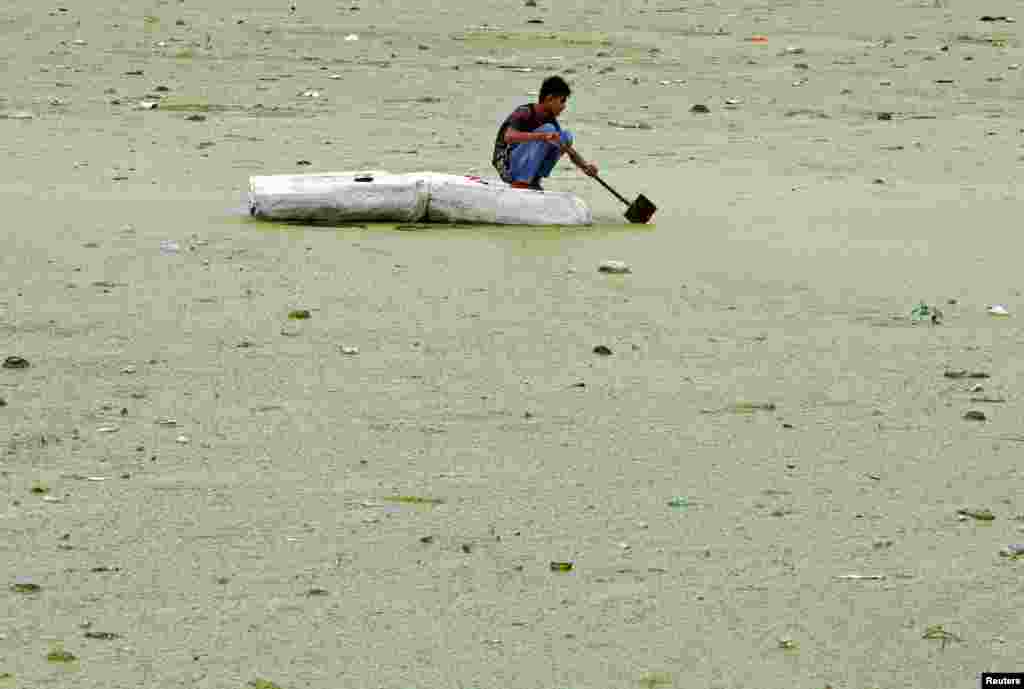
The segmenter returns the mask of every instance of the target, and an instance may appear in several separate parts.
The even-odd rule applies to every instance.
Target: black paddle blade
[[[658,209],[647,197],[641,194],[636,199],[629,207],[625,213],[625,217],[632,223],[641,224],[647,223]]]

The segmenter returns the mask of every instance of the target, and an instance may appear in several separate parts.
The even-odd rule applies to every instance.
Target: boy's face
[[[565,110],[567,102],[567,97],[563,96],[554,96],[550,95],[545,97],[541,104],[553,117],[557,118]]]

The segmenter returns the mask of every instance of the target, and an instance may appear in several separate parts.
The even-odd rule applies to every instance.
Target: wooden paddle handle
[[[623,203],[627,206],[631,206],[631,202],[626,199],[597,175],[595,173],[594,178],[607,189],[613,194]]]
[[[623,203],[628,207],[631,203],[603,180],[596,174],[592,176],[603,186],[614,195]],[[571,157],[575,158],[579,158],[578,153],[574,150],[572,146],[566,145],[563,147],[569,152]]]

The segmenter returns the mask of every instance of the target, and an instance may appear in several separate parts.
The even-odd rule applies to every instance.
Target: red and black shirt
[[[495,142],[492,163],[504,181],[510,182],[509,171],[509,162],[512,150],[517,144],[507,144],[504,140],[506,130],[510,128],[522,132],[531,132],[548,123],[553,123],[557,131],[561,131],[560,125],[555,118],[542,114],[536,109],[535,104],[530,103],[519,106],[505,119],[498,131]]]

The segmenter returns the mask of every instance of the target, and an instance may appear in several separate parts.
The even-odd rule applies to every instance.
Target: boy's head
[[[567,99],[571,94],[571,90],[569,84],[561,77],[556,75],[546,78],[542,83],[538,98],[538,104],[551,113],[553,117],[558,117],[565,108]]]

